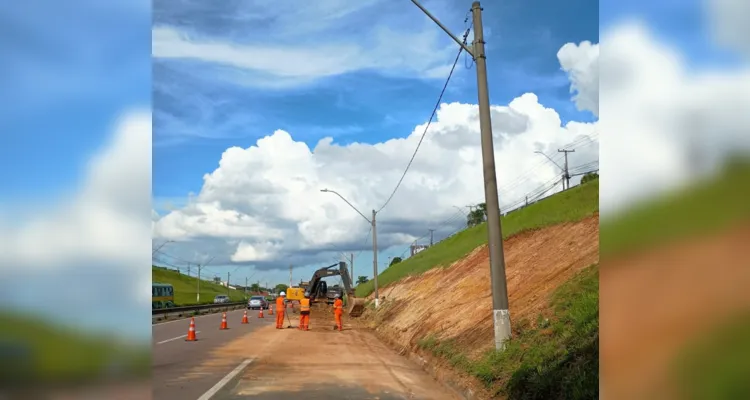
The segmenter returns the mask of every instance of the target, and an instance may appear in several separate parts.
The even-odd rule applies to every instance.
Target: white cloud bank
[[[53,208],[37,211],[28,218],[0,219],[0,273],[11,275],[36,271],[44,273],[67,269],[76,271],[72,274],[105,275],[114,271],[124,271],[140,285],[133,293],[135,299],[145,305],[149,301],[141,282],[150,278],[149,264],[145,249],[150,248],[150,221],[151,161],[151,114],[147,111],[134,111],[125,115],[119,120],[109,143],[88,164],[85,175],[77,194],[71,198],[60,200]],[[0,215],[8,215],[12,211],[0,209]]]

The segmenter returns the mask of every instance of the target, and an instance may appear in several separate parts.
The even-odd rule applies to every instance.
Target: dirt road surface
[[[312,316],[309,331],[298,331],[298,316],[293,314],[290,322],[293,327],[278,330],[273,326],[266,326],[232,341],[212,352],[201,365],[184,375],[183,379],[192,379],[210,374],[217,369],[222,370],[233,369],[199,400],[231,400],[248,398],[281,400],[288,399],[420,399],[443,400],[460,398],[433,379],[418,366],[389,349],[368,331],[352,327],[346,320],[344,332],[334,331],[332,314],[316,310]]]

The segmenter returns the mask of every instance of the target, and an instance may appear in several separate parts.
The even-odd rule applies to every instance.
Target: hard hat
[[[283,290],[281,293],[280,291],[280,296],[285,296],[285,292]]]
[[[305,297],[309,297],[310,295],[310,293],[309,292],[305,292],[304,295]]]

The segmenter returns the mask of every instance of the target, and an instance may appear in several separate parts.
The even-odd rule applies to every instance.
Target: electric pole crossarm
[[[410,0],[419,8],[434,22],[447,34],[460,46],[466,51],[476,60],[476,56],[473,50],[466,45],[453,34],[438,20],[428,11],[420,4],[415,0]]]

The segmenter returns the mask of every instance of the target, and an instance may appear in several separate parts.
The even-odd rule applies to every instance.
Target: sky
[[[322,9],[298,8],[292,13],[287,2],[272,11],[243,2],[245,9],[196,9],[198,2],[151,2],[75,0],[62,4],[31,1],[0,10],[1,51],[0,167],[0,305],[77,325],[150,339],[148,305],[151,249],[169,239],[162,252],[184,260],[214,259],[208,273],[286,282],[289,264],[296,264],[295,281],[317,266],[332,263],[338,249],[355,252],[355,276],[370,270],[368,223],[333,194],[318,191],[323,187],[338,191],[364,212],[381,206],[392,191],[421,136],[457,48],[409,2],[386,9],[376,2],[316,2]],[[504,2],[484,8],[494,138],[501,205],[514,205],[528,193],[555,183],[560,170],[534,150],[542,150],[560,162],[556,149],[569,145],[577,149],[570,161],[574,167],[602,157],[601,207],[602,219],[714,170],[729,152],[749,152],[750,71],[747,67],[748,2],[718,0],[708,3],[678,1],[613,3],[568,3]],[[404,183],[377,219],[381,261],[402,253],[408,244],[434,227],[436,241],[462,226],[460,210],[483,199],[473,70],[462,59]],[[437,1],[423,3],[456,33],[463,30],[466,7]],[[599,54],[599,13],[603,51]]]
[[[288,283],[288,265],[297,267],[295,282],[307,278],[315,268],[336,262],[340,251],[355,254],[355,275],[372,276],[372,255],[368,222],[333,194],[319,194],[321,188],[336,190],[371,220],[371,209],[380,207],[393,189],[417,144],[415,134],[429,118],[459,47],[411,2],[325,0],[302,6],[288,0],[273,9],[252,1],[228,4],[179,1],[154,3],[154,89],[153,208],[159,216],[154,247],[173,239],[158,252],[156,262],[186,271],[186,265],[215,257],[206,270],[207,276],[232,274],[241,285],[245,279]],[[514,1],[486,5],[483,13],[491,103],[500,108],[511,102],[549,119],[535,128],[526,114],[497,109],[496,126],[496,146],[504,138],[537,129],[524,144],[509,142],[509,146],[524,146],[524,166],[542,171],[535,179],[501,172],[500,182],[510,189],[504,203],[511,205],[558,177],[557,167],[533,151],[537,145],[561,165],[563,157],[554,146],[589,145],[570,155],[570,167],[595,167],[597,145],[576,135],[592,134],[590,126],[554,133],[570,121],[586,124],[598,119],[590,110],[579,110],[571,99],[569,78],[556,54],[565,43],[598,42],[598,2],[578,0],[570,2]],[[403,256],[411,242],[435,228],[434,240],[440,240],[465,225],[466,206],[483,201],[477,135],[472,105],[477,103],[475,69],[467,55],[462,53],[433,126],[438,132],[428,134],[402,187],[380,216],[378,230],[380,269],[394,256]],[[460,38],[468,28],[469,2],[429,1],[422,4]],[[473,176],[465,191],[452,167]],[[465,195],[441,199],[427,199],[459,188]],[[445,161],[456,157],[455,146],[466,148],[456,161]],[[284,204],[285,212],[269,215],[278,204]],[[555,115],[543,115],[550,107]],[[520,164],[505,159],[510,167]]]

